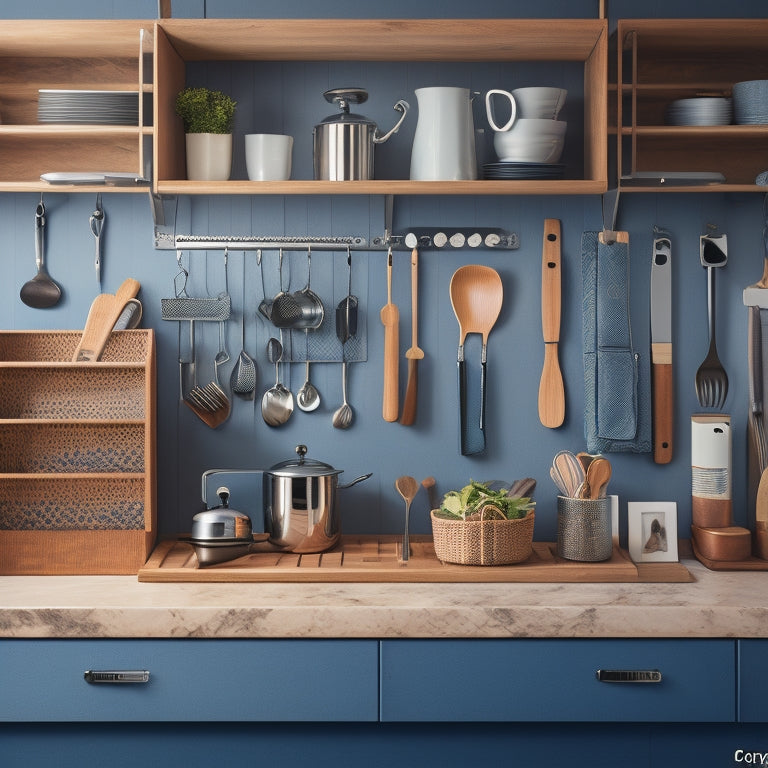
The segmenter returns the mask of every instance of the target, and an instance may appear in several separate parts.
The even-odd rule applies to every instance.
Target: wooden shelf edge
[[[757,193],[768,194],[768,187],[751,184],[729,184],[717,184],[698,186],[642,187],[633,186],[631,187],[621,187],[622,194],[637,193],[684,193],[688,194],[711,193]]]
[[[270,182],[233,181],[221,182],[159,181],[156,186],[158,194],[213,195],[231,194],[266,195],[384,195],[394,194],[405,195],[490,195],[535,194],[547,195],[560,194],[600,194],[607,190],[607,180],[577,180],[443,181],[378,180],[368,181],[310,181]]]
[[[0,473],[0,482],[4,482],[42,480],[58,482],[89,481],[129,481],[138,480],[145,481],[147,477],[147,472],[80,472],[66,473],[62,472],[48,473],[38,472],[40,473]]]
[[[107,194],[122,193],[130,194],[147,193],[151,190],[149,185],[122,186],[112,185],[88,185],[52,184],[41,181],[10,181],[0,180],[0,193],[4,192],[15,193],[21,192],[50,193],[103,193]]]

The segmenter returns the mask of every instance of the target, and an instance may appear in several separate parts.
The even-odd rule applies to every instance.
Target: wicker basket
[[[523,562],[531,556],[535,515],[532,509],[525,518],[509,520],[491,520],[475,521],[449,520],[436,516],[433,510],[431,516],[435,551],[439,561],[468,565],[494,566]]]

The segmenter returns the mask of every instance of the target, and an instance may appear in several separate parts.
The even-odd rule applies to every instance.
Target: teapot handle
[[[392,129],[385,134],[380,136],[378,135],[378,128],[374,133],[373,138],[373,142],[377,144],[385,142],[392,134],[397,133],[402,123],[405,118],[410,107],[407,101],[403,100],[399,100],[392,108],[402,113],[399,119]]]
[[[487,91],[485,99],[487,118],[490,125],[494,131],[499,132],[509,131],[515,121],[517,108],[515,100],[513,95],[505,90],[497,89]],[[493,107],[492,95],[498,95],[503,96],[509,99],[511,112],[509,120],[503,127],[499,127],[496,122]]]

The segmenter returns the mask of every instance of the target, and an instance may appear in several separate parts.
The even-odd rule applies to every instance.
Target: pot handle
[[[400,100],[392,107],[397,111],[402,112],[401,116],[393,128],[388,132],[382,136],[378,136],[378,129],[374,132],[373,141],[376,144],[385,142],[392,134],[397,133],[408,112],[410,106],[408,102],[404,100]]]
[[[345,484],[338,484],[336,489],[344,489],[349,488],[371,477],[373,473],[368,473],[363,475],[356,478],[350,482]]]

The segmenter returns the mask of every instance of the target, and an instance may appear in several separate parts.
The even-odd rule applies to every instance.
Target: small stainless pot
[[[339,484],[338,477],[342,472],[323,462],[306,458],[307,447],[299,444],[296,448],[297,458],[278,463],[264,473],[263,495],[265,529],[269,534],[269,542],[280,549],[297,553],[316,553],[332,548],[340,539],[341,527],[337,491],[350,487],[370,477],[371,473],[360,476],[346,484]]]

